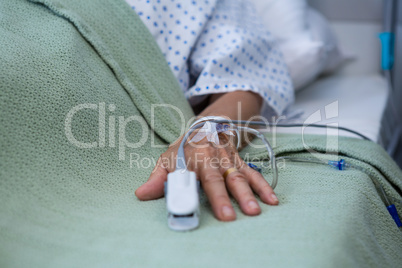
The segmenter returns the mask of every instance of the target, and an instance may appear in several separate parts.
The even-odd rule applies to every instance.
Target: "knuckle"
[[[164,168],[169,168],[170,165],[169,165],[171,161],[170,161],[169,157],[165,154],[161,154],[161,155],[158,162],[160,163],[158,164]]]
[[[217,203],[222,203],[227,202],[228,198],[228,196],[223,194],[216,194],[214,197],[214,201]]]
[[[163,154],[161,154],[158,159],[157,162],[157,164],[162,164],[163,162]]]
[[[265,180],[261,173],[249,167],[248,167],[250,171],[249,171],[251,176],[257,178],[257,179],[261,179]]]
[[[223,148],[220,148],[219,151],[220,156],[223,158],[227,158],[229,159],[230,157],[230,153],[226,150],[228,149]]]
[[[203,181],[206,183],[214,183],[223,181],[223,177],[216,174],[207,174],[203,177]]]
[[[233,160],[234,164],[235,165],[237,169],[241,170],[245,168],[245,164],[246,165],[244,161],[238,157],[238,154],[236,154]]]
[[[163,152],[165,153],[160,154],[159,159],[159,161],[164,161],[168,158],[169,154],[167,152]]]
[[[232,184],[238,183],[241,182],[246,182],[246,180],[244,176],[239,173],[237,174],[233,174],[232,176],[228,176],[226,180],[227,180],[227,183]]]
[[[265,180],[263,175],[258,171],[254,169],[249,166],[245,162],[243,163],[242,164],[241,168],[247,175],[247,176],[251,178],[252,179],[261,179]]]
[[[206,143],[200,144],[196,144],[196,146],[194,146],[194,150],[198,153],[201,153],[205,155],[211,155],[215,153],[216,152],[216,148],[212,146],[212,143],[208,142]]]
[[[213,143],[209,142],[207,147],[205,148],[205,152],[210,155],[213,154],[217,151],[217,148],[213,146]]]

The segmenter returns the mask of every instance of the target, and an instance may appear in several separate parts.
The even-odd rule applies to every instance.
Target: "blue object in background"
[[[394,220],[398,227],[402,227],[402,223],[397,212],[396,208],[394,204],[393,204],[389,206],[387,206],[387,208],[390,214]]]
[[[379,38],[381,42],[382,49],[381,54],[381,68],[384,70],[391,70],[394,62],[394,40],[395,38],[393,33],[389,32],[384,32],[379,34]]]
[[[348,165],[347,165],[344,159],[339,160],[341,161],[333,161],[329,160],[328,163],[331,166],[335,168],[340,170],[344,170],[348,167],[350,166]]]
[[[248,163],[248,166],[257,171],[261,173],[261,168],[260,168],[255,165],[251,163]]]

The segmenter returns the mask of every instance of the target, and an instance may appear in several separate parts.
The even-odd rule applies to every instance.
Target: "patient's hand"
[[[219,134],[219,145],[209,142],[205,138],[196,144],[187,142],[184,148],[187,166],[189,170],[195,171],[210,202],[215,216],[222,221],[230,221],[235,220],[236,216],[229,197],[229,193],[234,197],[240,206],[241,210],[247,215],[253,216],[260,214],[261,210],[253,193],[253,190],[265,204],[278,205],[278,200],[270,186],[260,173],[249,167],[239,156],[231,136],[227,136],[224,134]],[[180,143],[177,142],[161,155],[155,168],[149,178],[147,182],[137,189],[135,193],[140,200],[150,200],[162,197],[164,194],[164,183],[167,179],[167,174],[174,171],[176,164],[176,156]],[[237,171],[230,172],[224,180],[225,172],[230,168],[237,168]]]

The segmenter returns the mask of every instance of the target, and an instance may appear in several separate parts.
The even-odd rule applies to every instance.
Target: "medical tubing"
[[[253,134],[259,138],[263,141],[266,148],[268,152],[272,169],[273,173],[273,179],[270,185],[274,190],[277,185],[278,179],[278,172],[276,160],[274,152],[270,144],[263,134],[260,132],[256,130],[251,128],[238,126],[239,129]]]
[[[394,219],[398,226],[399,228],[400,226],[400,222],[399,218],[397,214],[395,206],[391,203],[386,194],[384,189],[377,179],[373,178],[370,174],[367,174],[365,170],[362,168],[348,163],[344,163],[344,168],[350,168],[361,171],[362,172],[366,174],[371,180],[374,184],[379,193],[380,197],[385,204],[389,212]],[[331,165],[329,166],[334,167],[336,166],[331,163],[334,162],[344,162],[344,160],[336,161],[332,161],[330,160],[328,161],[315,158],[305,158],[291,157],[285,156],[283,157],[279,157],[275,160],[280,161],[288,161],[295,162],[314,163],[318,164]],[[400,200],[396,201],[400,202]]]
[[[315,158],[311,158],[283,157],[275,158],[275,155],[268,141],[262,133],[254,129],[246,127],[238,126],[237,128],[255,135],[263,141],[268,152],[273,172],[273,180],[270,186],[274,189],[276,187],[278,179],[277,162],[282,160],[287,161],[323,164],[342,170],[346,168],[352,168],[360,171],[366,174],[372,181],[379,192],[380,197],[386,205],[387,209],[402,232],[401,222],[395,207],[389,200],[382,186],[378,181],[368,174],[367,174],[363,168],[347,163],[342,159],[340,161],[322,160]],[[192,125],[181,141],[177,156],[176,169],[187,169],[185,161],[184,145],[189,136],[197,129],[203,127],[206,121],[210,121],[218,123],[235,124],[249,125],[270,126],[287,126],[285,127],[303,126],[303,124],[282,125],[278,124],[272,124],[259,121],[229,120],[223,119],[206,119],[201,122],[197,122]],[[346,130],[356,134],[368,140],[368,138],[356,132],[345,129]],[[326,127],[330,127],[332,126],[316,125],[308,125],[311,126]]]
[[[391,205],[391,203],[387,197],[383,188],[378,181],[368,174],[367,174],[363,168],[353,165],[346,163],[342,159],[339,161],[323,160],[315,158],[305,158],[289,157],[285,156],[283,157],[279,157],[278,156],[277,161],[285,160],[284,161],[298,162],[313,163],[320,164],[329,165],[332,167],[338,167],[332,163],[337,162],[343,162],[343,168],[338,170],[342,170],[348,168],[352,168],[356,170],[358,170],[364,173],[369,176],[369,177],[372,181],[377,189],[379,189],[379,190],[381,194],[380,195],[387,207]]]
[[[220,116],[208,116],[201,118],[194,122],[190,127],[190,129],[194,126],[202,122],[210,121],[214,122],[214,120],[223,120],[230,121],[230,120]],[[237,144],[236,148],[239,149],[241,144],[240,143],[240,135],[238,130],[236,126],[232,123],[228,122],[231,128],[231,130],[235,131],[235,132],[237,136]]]
[[[398,123],[402,123],[401,120],[402,119],[400,115],[395,101],[389,100],[388,101],[388,105],[390,106],[390,110],[392,114],[393,117],[396,118],[396,119]],[[388,98],[395,95],[393,92],[392,77],[390,70],[385,70],[383,71],[387,81],[388,89]]]
[[[364,173],[371,179],[375,186],[379,191],[380,193],[380,198],[381,196],[384,203],[385,203],[387,207],[391,205],[391,203],[388,198],[385,192],[383,187],[382,186],[378,181],[378,180],[374,178],[369,174],[362,168],[358,166],[350,164],[348,164],[348,168],[349,167],[353,169],[358,170]]]
[[[219,117],[205,117],[200,119],[194,123],[184,137],[180,145],[177,156],[176,169],[186,169],[186,166],[184,152],[184,144],[188,138],[194,130],[200,128],[204,125],[206,121],[217,123],[224,123],[229,124],[233,127],[233,124],[244,125],[251,125],[269,127],[275,126],[278,127],[305,127],[305,124],[278,124],[259,121],[234,120],[224,119],[219,119]],[[275,188],[278,178],[276,161],[275,160],[275,156],[271,147],[269,143],[266,139],[261,133],[256,130],[251,131],[250,128],[247,128],[263,141],[266,147],[269,154],[270,160],[274,175],[273,177],[272,188]],[[330,128],[343,130],[354,134],[366,140],[370,140],[369,138],[355,131],[342,127],[327,125],[313,124],[309,124],[308,127],[326,128]],[[237,135],[239,133],[236,131]],[[238,136],[238,141],[240,140]]]
[[[276,159],[280,161],[282,160],[286,160],[294,162],[301,162],[314,163],[328,165],[336,169],[340,170],[344,170],[352,167],[352,165],[348,163],[346,163],[342,158],[340,161],[328,160],[323,160],[316,158],[305,158],[289,157],[283,156],[285,157],[280,157]]]
[[[304,158],[290,157],[282,156],[284,157],[279,157],[275,160],[280,161],[286,161],[297,162],[312,163],[323,164],[328,165],[328,162],[324,160],[322,160],[315,158]]]
[[[371,139],[364,135],[358,132],[345,127],[328,125],[314,124],[300,124],[296,123],[292,124],[284,124],[272,123],[261,121],[256,121],[236,120],[230,120],[231,123],[245,125],[252,125],[270,127],[309,127],[322,128],[326,128],[337,129],[349,132],[358,136],[366,140],[372,141],[371,140]],[[227,123],[225,122],[221,122],[217,120],[213,122],[220,123]]]
[[[270,127],[305,127],[326,128],[337,129],[349,132],[358,136],[366,140],[372,141],[371,139],[364,135],[358,132],[345,127],[328,125],[316,124],[300,124],[296,123],[290,124],[284,124],[272,123],[261,121],[251,121],[241,120],[213,119],[218,117],[210,116],[209,117],[205,117],[196,121],[196,122],[192,124],[194,125],[204,120],[208,121],[212,121],[216,123],[228,123],[244,125],[252,125]],[[208,118],[212,118],[212,119],[208,119]]]
[[[202,127],[206,121],[217,123],[236,124],[240,124],[259,125],[266,126],[267,124],[263,122],[253,121],[236,120],[218,119],[212,119],[204,118],[206,119],[199,122],[194,123],[190,128],[183,138],[178,149],[176,165],[176,169],[187,169],[186,164],[184,150],[184,145],[189,136],[197,129]],[[273,172],[273,179],[271,184],[272,190],[276,187],[278,180],[278,175],[277,166],[276,162],[275,155],[272,148],[267,140],[263,134],[256,130],[251,128],[238,126],[237,128],[251,133],[255,135],[263,141],[268,152]],[[261,124],[255,124],[259,122]]]
[[[179,147],[177,155],[176,166],[176,170],[183,169],[183,170],[187,169],[185,158],[184,149],[184,145],[189,136],[197,129],[198,129],[204,126],[205,122],[200,122],[200,123],[191,127],[185,135],[182,140]]]
[[[270,126],[283,127],[307,127],[326,128],[337,129],[349,132],[358,136],[366,140],[372,141],[371,139],[364,135],[356,131],[352,130],[351,129],[339,126],[324,125],[318,124],[300,124],[294,123],[296,124],[269,124]]]

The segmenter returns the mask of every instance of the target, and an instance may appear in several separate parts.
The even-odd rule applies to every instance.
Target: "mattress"
[[[379,74],[365,75],[338,75],[325,77],[321,78],[309,86],[297,93],[295,103],[289,110],[286,115],[278,118],[276,123],[302,123],[306,125],[311,124],[319,124],[343,127],[349,128],[362,134],[374,141],[380,142],[380,134],[381,119],[385,109],[388,94],[387,85],[385,78]],[[354,134],[345,131],[323,128],[307,127],[266,129],[265,131],[284,133],[313,134],[325,134],[333,136],[342,136],[359,137]]]

